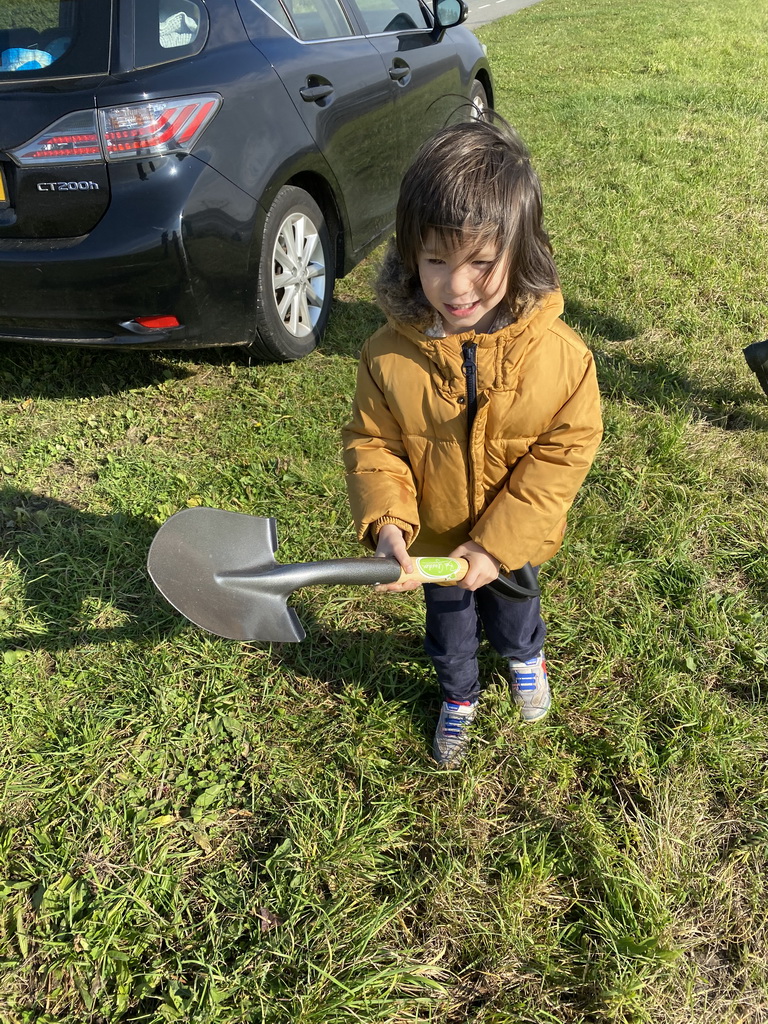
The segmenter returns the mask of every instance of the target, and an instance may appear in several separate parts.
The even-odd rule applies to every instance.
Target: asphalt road
[[[469,0],[469,14],[465,24],[470,28],[475,28],[526,7],[531,6],[540,0]]]

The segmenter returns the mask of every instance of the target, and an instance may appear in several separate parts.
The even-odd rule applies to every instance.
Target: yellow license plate
[[[5,184],[4,175],[1,167],[0,170],[0,206],[8,204],[8,197]]]

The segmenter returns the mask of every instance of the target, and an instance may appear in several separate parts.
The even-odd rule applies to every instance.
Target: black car
[[[467,15],[464,0],[434,0],[432,10],[417,0],[61,0],[4,0],[0,9],[0,340],[50,344],[176,349],[217,345],[249,345],[256,358],[294,359],[314,348],[328,318],[335,278],[346,273],[390,231],[400,177],[418,145],[441,125],[493,105],[492,80],[482,46],[461,23]]]

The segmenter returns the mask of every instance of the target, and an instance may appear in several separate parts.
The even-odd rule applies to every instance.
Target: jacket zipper
[[[475,516],[473,508],[474,481],[471,434],[477,410],[477,378],[476,343],[467,342],[462,345],[463,360],[462,367],[466,383],[466,397],[468,424],[467,429],[467,461],[468,481],[470,500],[470,522],[474,524]]]
[[[466,342],[462,346],[463,359],[462,368],[466,382],[466,392],[468,423],[468,441],[471,436],[471,432],[477,409],[477,378],[476,343]]]

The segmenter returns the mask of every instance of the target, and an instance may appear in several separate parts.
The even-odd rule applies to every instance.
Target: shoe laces
[[[446,702],[446,706],[447,710],[443,718],[442,725],[442,731],[444,735],[456,738],[460,737],[472,722],[471,716],[458,713],[458,708],[464,706],[470,706],[451,702]]]

